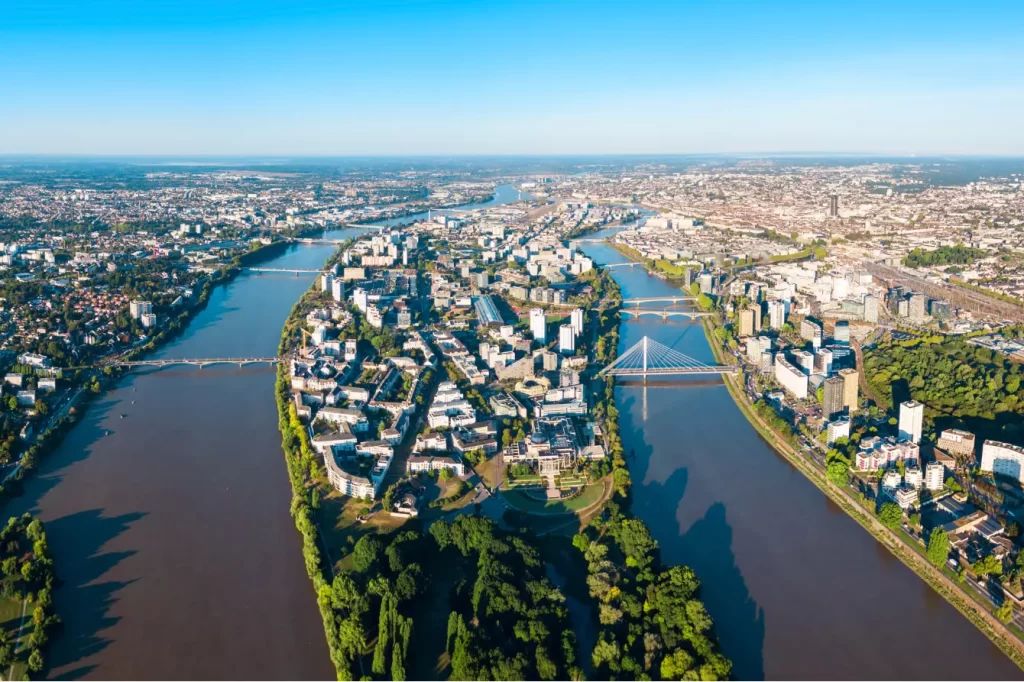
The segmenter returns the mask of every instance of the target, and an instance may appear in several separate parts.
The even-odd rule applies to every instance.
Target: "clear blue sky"
[[[1024,154],[1024,0],[961,2],[651,2],[644,0],[616,2],[494,2],[187,0],[6,0],[0,3],[0,153],[361,155],[396,154],[672,153],[806,151],[908,154]]]

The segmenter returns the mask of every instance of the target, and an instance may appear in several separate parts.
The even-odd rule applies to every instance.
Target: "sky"
[[[1024,155],[1024,1],[847,2],[623,1],[474,2],[259,0],[0,0],[0,154],[335,155],[809,153]]]

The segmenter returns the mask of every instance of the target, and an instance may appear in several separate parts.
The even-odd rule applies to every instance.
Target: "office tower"
[[[923,404],[912,400],[901,403],[900,408],[898,426],[899,438],[902,440],[908,440],[916,444],[920,442],[922,433],[923,415]]]
[[[535,340],[542,344],[546,343],[546,320],[544,310],[535,308],[530,310],[530,330]]]
[[[837,194],[830,195],[829,213],[829,217],[835,218],[839,217],[839,199]]]
[[[823,416],[827,419],[831,419],[832,416],[842,411],[844,407],[844,398],[845,382],[842,377],[836,376],[828,378],[824,381],[823,390],[823,398],[822,402]]]
[[[749,305],[748,311],[749,309],[753,315],[754,333],[760,334],[762,327],[762,319],[761,306],[756,303]]]
[[[859,408],[859,374],[857,370],[853,369],[843,369],[838,371],[838,376],[842,378],[844,382],[844,396],[843,403],[851,415]]]
[[[850,340],[850,331],[849,322],[840,320],[836,322],[833,336],[835,343],[849,344]]]

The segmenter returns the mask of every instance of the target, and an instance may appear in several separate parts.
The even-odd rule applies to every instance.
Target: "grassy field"
[[[536,498],[521,490],[507,490],[502,493],[505,500],[517,510],[531,514],[560,514],[579,513],[602,501],[605,496],[605,485],[593,484],[585,487],[579,496],[568,499],[547,501]]]
[[[25,627],[22,627],[22,607],[23,603],[21,599],[0,598],[0,625],[7,634],[12,647],[18,650],[14,665],[10,668],[0,671],[0,677],[6,680],[17,679],[24,679],[26,669],[24,652],[27,651],[27,640],[31,633],[31,613],[28,609],[25,618]],[[19,644],[20,639],[26,640]]]

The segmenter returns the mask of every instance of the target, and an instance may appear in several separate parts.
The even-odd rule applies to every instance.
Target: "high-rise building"
[[[864,305],[864,320],[871,323],[877,323],[878,319],[878,298],[869,294],[864,297],[863,303]]]
[[[366,313],[369,303],[368,296],[368,292],[360,287],[353,290],[353,301],[355,305],[361,312]]]
[[[702,272],[699,277],[700,292],[706,294],[712,294],[714,287],[714,276],[708,272]]]
[[[546,344],[546,319],[544,310],[534,308],[530,310],[530,330],[535,340],[542,344]]]
[[[1010,444],[987,439],[983,444],[981,466],[981,471],[994,473],[1024,483],[1024,449]]]
[[[754,333],[760,333],[762,328],[762,320],[761,305],[754,303],[747,308],[750,310],[753,317]]]
[[[345,292],[344,281],[341,279],[333,279],[331,283],[331,291],[333,300],[339,303],[343,302],[345,298]],[[360,310],[365,310],[365,305]]]
[[[849,419],[843,417],[827,423],[827,436],[826,440],[828,445],[832,444],[840,438],[849,438],[851,423]]]
[[[788,391],[797,399],[805,399],[807,396],[808,378],[803,372],[786,361],[783,353],[779,352],[775,357],[774,369],[776,381]]]
[[[134,319],[140,319],[142,315],[152,314],[153,308],[153,304],[148,301],[135,300],[130,302],[130,316]]]
[[[835,218],[839,217],[839,198],[837,194],[833,194],[828,198],[830,199],[829,210],[829,217]]]
[[[824,380],[823,389],[822,407],[823,415],[826,419],[831,419],[833,415],[840,413],[844,407],[844,397],[845,383],[842,377],[834,376]]]
[[[769,327],[773,329],[781,329],[785,322],[785,304],[781,301],[768,301],[768,307]]]
[[[329,292],[331,289],[331,285],[333,280],[333,276],[329,273],[325,273],[321,275],[320,282],[320,290],[323,292]]]
[[[804,318],[800,324],[800,334],[802,339],[809,341],[820,340],[822,337],[822,328],[820,324],[809,318]]]
[[[578,336],[583,334],[584,328],[584,313],[583,309],[577,308],[570,313],[570,325],[572,326],[574,334]]]
[[[817,374],[827,375],[831,374],[833,361],[833,353],[827,349],[819,349],[815,351],[814,358],[814,373]]]
[[[859,408],[859,375],[857,370],[851,369],[843,369],[838,371],[838,376],[844,380],[844,394],[843,403],[851,415]]]
[[[754,326],[754,322],[755,316],[753,311],[749,308],[744,308],[739,311],[738,318],[738,326],[739,336],[744,337],[748,337],[753,335],[755,331]]]
[[[836,343],[849,344],[850,340],[850,332],[849,321],[841,320],[835,323],[833,338]]]
[[[927,489],[931,491],[941,490],[944,486],[945,467],[940,463],[936,462],[932,462],[926,465],[924,473],[924,484]]]
[[[915,293],[910,298],[908,304],[908,316],[911,321],[919,323],[923,322],[925,318],[926,312],[927,296]]]
[[[916,401],[911,400],[903,402],[900,406],[898,427],[900,440],[908,440],[916,444],[920,442],[922,433],[923,417],[923,404]]]
[[[565,354],[571,354],[575,352],[575,334],[570,324],[562,324],[559,329],[559,351]]]

